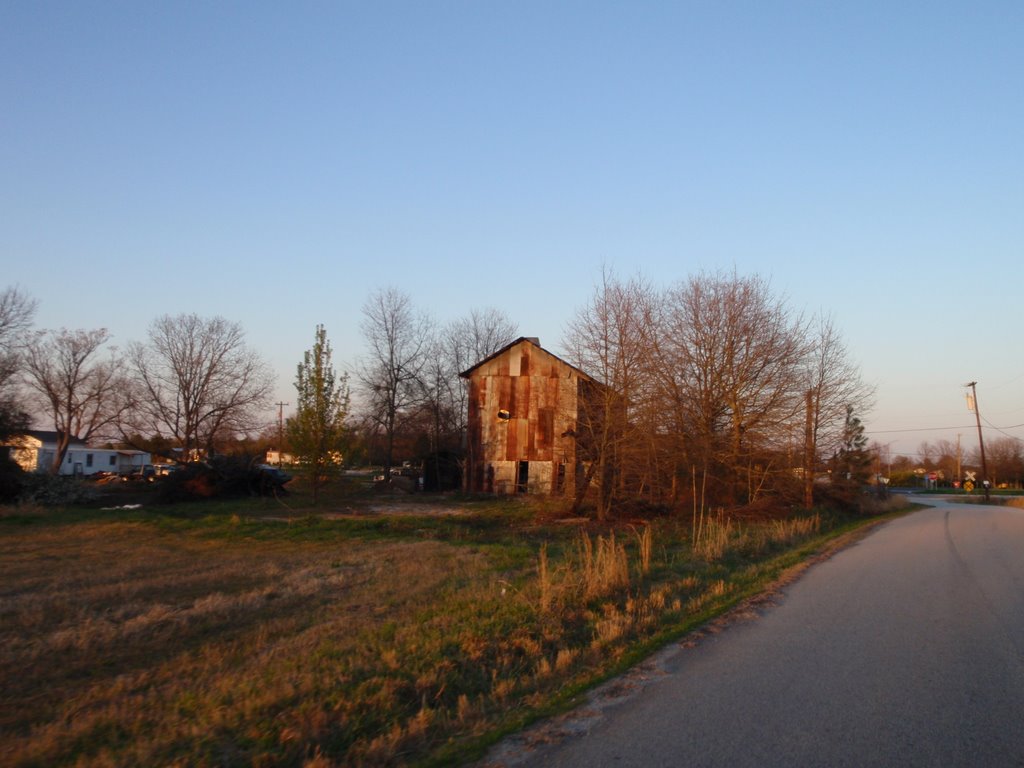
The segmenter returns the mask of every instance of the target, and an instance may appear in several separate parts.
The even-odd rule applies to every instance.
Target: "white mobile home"
[[[151,464],[151,457],[148,452],[126,449],[97,448],[88,446],[76,438],[72,438],[58,474],[65,475],[82,476],[105,472],[117,474],[129,474],[142,471],[144,466]],[[51,431],[31,431],[13,440],[8,447],[12,458],[27,472],[48,472],[57,451],[59,434]]]

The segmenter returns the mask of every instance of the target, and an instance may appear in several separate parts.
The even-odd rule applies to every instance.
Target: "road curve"
[[[546,722],[498,745],[482,764],[489,766],[639,767],[672,766],[1024,766],[1024,509],[956,504],[935,497],[925,502],[935,506],[885,524],[851,547],[815,567],[780,593],[775,604],[698,641],[673,645],[594,696],[589,704],[562,718]]]

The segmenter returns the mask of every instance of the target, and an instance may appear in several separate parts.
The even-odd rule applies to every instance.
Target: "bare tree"
[[[423,378],[431,350],[433,324],[426,315],[416,312],[409,297],[394,288],[385,288],[374,293],[363,306],[362,330],[368,349],[367,355],[360,365],[357,377],[369,421],[384,433],[385,445],[384,481],[390,481],[396,434],[423,399]]]
[[[221,317],[203,318],[194,313],[160,317],[150,325],[147,344],[133,343],[128,349],[128,359],[136,385],[133,415],[130,427],[144,434],[168,437],[178,443],[187,461],[201,449],[212,452],[219,436],[250,431],[261,426],[261,411],[266,408],[273,383],[272,375],[258,354],[247,346],[242,327]]]
[[[803,465],[805,507],[813,507],[813,484],[815,471],[823,458],[834,455],[843,443],[846,421],[851,410],[862,416],[870,407],[875,389],[864,382],[857,367],[850,358],[839,332],[830,317],[820,316],[813,328],[813,345],[807,363],[806,414]]]
[[[72,439],[77,438],[86,442],[118,422],[126,404],[125,385],[116,351],[111,348],[107,357],[100,360],[101,349],[111,338],[106,329],[68,331],[68,330],[40,332],[26,353],[26,383],[32,392],[39,411],[46,414],[58,434],[57,447],[50,470],[53,475],[58,473]]]
[[[9,287],[0,294],[0,391],[17,373],[23,352],[29,340],[28,335],[37,306],[36,302],[16,287]]]
[[[430,445],[431,451],[439,451],[446,448],[458,448],[461,442],[461,430],[466,418],[460,412],[462,399],[460,395],[464,387],[459,379],[457,370],[442,337],[438,336],[431,339],[431,347],[426,356],[426,360],[419,383],[422,393],[422,402],[424,406],[423,419],[429,422]]]
[[[576,440],[580,457],[587,463],[587,470],[575,496],[574,511],[578,511],[588,485],[596,478],[598,491],[597,515],[600,520],[608,517],[617,492],[625,491],[628,473],[638,476],[636,462],[629,461],[643,445],[646,432],[634,411],[640,404],[647,387],[646,382],[650,376],[649,325],[654,298],[650,287],[637,277],[623,283],[605,269],[588,305],[578,311],[570,322],[564,344],[571,352],[573,363],[597,381],[598,386],[586,386],[577,411]]]
[[[465,436],[468,410],[468,381],[458,375],[513,342],[518,336],[517,326],[506,314],[493,308],[472,310],[467,316],[449,324],[441,335],[438,361],[442,369],[444,390],[442,395],[446,402],[445,407],[452,417],[452,429],[461,439]]]
[[[16,385],[23,363],[25,350],[29,340],[29,334],[37,303],[16,287],[9,287],[0,294],[0,440],[29,428],[29,418],[23,405],[16,396]]]
[[[918,447],[918,456],[920,464],[924,469],[928,470],[933,468],[936,454],[936,449],[929,441],[922,441]]]
[[[959,480],[958,471],[962,466],[962,458],[960,446],[956,442],[946,439],[938,439],[935,444],[935,467],[942,472],[943,478],[948,481]]]
[[[465,317],[450,323],[445,334],[456,368],[461,372],[493,354],[509,344],[517,338],[518,332],[516,324],[504,313],[494,308],[474,309]]]
[[[986,448],[987,460],[994,484],[998,487],[1004,484],[1020,489],[1024,474],[1024,442],[1017,438],[1008,436],[986,441]]]
[[[465,447],[468,411],[468,380],[461,378],[459,374],[514,341],[516,337],[516,326],[507,316],[495,309],[474,309],[466,316],[450,323],[439,332],[432,335],[431,344],[419,382],[422,393],[422,402],[418,420],[423,434],[429,434],[430,452],[437,454],[444,451],[457,452]],[[436,455],[429,465],[435,473],[425,479],[431,487],[440,487],[441,462],[449,460]]]
[[[773,297],[763,278],[721,274],[700,274],[666,292],[661,332],[655,337],[662,394],[684,448],[680,457],[725,494],[720,499],[731,503],[741,499],[754,500],[769,477],[776,453],[791,439],[794,421],[802,412],[801,369],[809,348],[804,320],[791,314],[784,302]]]

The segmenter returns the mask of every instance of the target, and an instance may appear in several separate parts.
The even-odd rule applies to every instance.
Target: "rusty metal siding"
[[[538,426],[536,438],[536,449],[539,454],[543,454],[549,461],[553,458],[554,442],[553,436],[554,430],[554,412],[552,408],[548,407],[538,407]]]
[[[487,490],[488,478],[495,491],[502,492],[497,488],[514,488],[516,462],[529,461],[530,491],[572,490],[576,471],[576,442],[571,433],[576,426],[581,379],[579,371],[537,345],[524,340],[511,346],[493,358],[483,362],[469,372],[469,468],[467,478],[472,490]],[[508,411],[509,419],[499,419],[501,410]]]

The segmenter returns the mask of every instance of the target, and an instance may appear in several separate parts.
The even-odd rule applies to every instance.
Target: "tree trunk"
[[[589,466],[582,482],[578,484],[571,509],[570,514],[574,516],[579,515],[585,496],[596,470],[596,462],[591,462]]]

